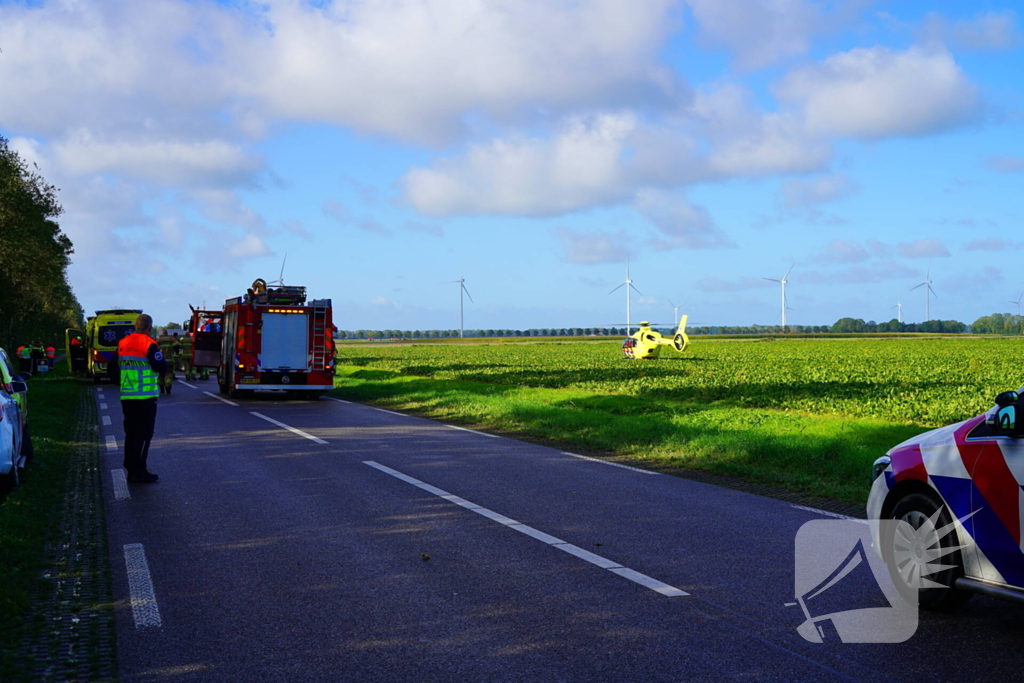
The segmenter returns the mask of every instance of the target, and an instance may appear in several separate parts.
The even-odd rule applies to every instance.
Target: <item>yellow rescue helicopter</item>
[[[689,342],[685,329],[689,315],[682,315],[679,320],[675,335],[670,337],[663,335],[651,327],[651,323],[645,321],[640,323],[639,329],[625,339],[622,346],[622,351],[627,358],[636,359],[658,359],[663,347],[670,346],[682,354]]]

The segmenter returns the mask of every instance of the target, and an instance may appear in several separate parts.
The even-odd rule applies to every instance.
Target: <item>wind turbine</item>
[[[626,304],[627,336],[631,335],[630,302],[630,289],[635,291],[643,297],[642,293],[633,286],[629,273],[629,261],[627,258],[627,268],[626,279],[620,284],[608,293],[610,294],[622,287],[626,287]]]
[[[681,306],[678,306],[669,300],[670,305],[672,305],[674,309],[674,325],[678,327],[678,311]]]
[[[898,322],[902,324],[902,305],[901,300],[894,306],[890,307],[890,309],[897,309],[898,313]]]
[[[465,278],[463,277],[458,280],[445,282],[448,283],[460,283],[460,338],[464,337],[463,323],[464,317],[464,311],[463,292],[470,298],[471,302],[475,303],[464,284]]]
[[[1017,301],[1010,301],[1010,303],[1016,304],[1018,309],[1018,317],[1022,316],[1021,315],[1021,306],[1024,301],[1024,292],[1022,292]]]
[[[770,281],[779,282],[781,285],[781,321],[783,332],[786,328],[786,316],[787,306],[785,288],[788,281],[788,277],[795,265],[794,263],[782,279],[762,278]]]
[[[282,265],[278,279],[274,281],[269,282],[268,284],[275,284],[284,285],[283,276],[284,271],[287,258],[287,251],[283,260]]]
[[[932,282],[930,279],[930,262],[926,273],[926,277],[925,281],[910,289],[912,291],[923,286],[926,290],[926,322],[930,320],[930,295],[935,293],[934,292],[931,286]]]

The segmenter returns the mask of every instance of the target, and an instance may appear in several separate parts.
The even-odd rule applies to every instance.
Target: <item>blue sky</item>
[[[430,329],[458,327],[458,278],[463,277],[474,301],[466,303],[466,328],[522,328],[625,323],[624,297],[608,292],[624,279],[627,257],[636,287],[632,317],[671,321],[673,301],[700,324],[778,324],[780,313],[777,279],[790,268],[788,323],[820,326],[846,316],[887,321],[902,300],[905,321],[926,319],[922,282],[929,267],[934,289],[931,317],[966,321],[1008,310],[1024,290],[1021,189],[1024,178],[1024,47],[1019,2],[920,2],[772,0],[514,1],[227,2],[99,0],[0,4],[0,133],[62,191],[62,226],[76,245],[71,281],[84,308],[142,307],[160,322],[184,319],[189,303],[214,305],[241,292],[257,277],[275,279],[287,252],[286,283],[308,285],[312,296],[333,298],[340,328]]]

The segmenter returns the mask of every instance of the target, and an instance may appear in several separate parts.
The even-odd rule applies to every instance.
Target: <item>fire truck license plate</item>
[[[259,383],[259,380],[255,378],[244,378],[240,379],[240,384],[255,384]]]

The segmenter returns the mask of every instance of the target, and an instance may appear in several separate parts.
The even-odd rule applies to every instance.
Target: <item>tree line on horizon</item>
[[[958,334],[963,333],[1014,335],[1024,334],[1024,316],[995,313],[980,318],[970,325],[956,320],[933,320],[920,323],[901,322],[896,319],[884,322],[867,321],[857,318],[843,317],[831,325],[787,325],[784,331],[781,325],[719,326],[700,326],[687,328],[687,335],[742,335],[801,334],[918,333]],[[463,336],[472,338],[535,337],[627,336],[626,327],[592,328],[471,329],[466,329]],[[459,329],[438,330],[358,329],[360,330],[338,330],[337,338],[370,340],[459,338]],[[674,333],[674,328],[659,327],[653,328],[667,335]]]
[[[31,167],[10,147],[7,139],[0,135],[0,344],[9,351],[24,343],[35,341],[62,346],[65,328],[83,326],[84,314],[67,278],[67,269],[73,249],[72,242],[61,230],[56,218],[64,212],[57,198],[57,188],[46,182],[35,166]]]

